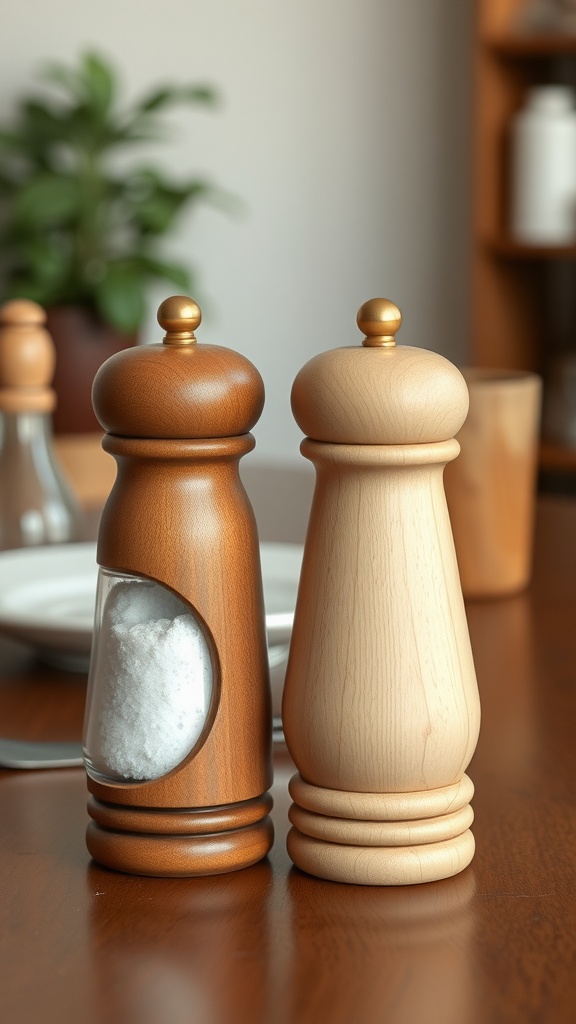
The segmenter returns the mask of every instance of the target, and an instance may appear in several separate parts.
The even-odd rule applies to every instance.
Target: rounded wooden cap
[[[55,393],[51,387],[55,364],[55,349],[51,338],[44,326],[46,318],[45,310],[36,303],[24,298],[6,302],[0,309],[0,409],[5,412],[52,412],[56,403]]]
[[[172,296],[160,304],[157,319],[166,333],[162,343],[127,348],[109,358],[100,368],[95,376],[92,394],[95,413],[103,428],[109,433],[122,436],[148,438],[193,439],[237,436],[248,432],[258,420],[264,404],[264,388],[261,376],[249,359],[227,348],[198,344],[194,333],[201,321],[201,310],[194,300],[186,296]]]
[[[448,359],[432,351],[408,346],[396,346],[395,336],[402,319],[398,307],[388,300],[379,298],[366,302],[358,312],[357,324],[365,335],[362,346],[337,348],[315,356],[300,370],[294,382],[291,397],[293,414],[302,431],[313,440],[346,444],[413,444],[443,441],[454,437],[464,422],[468,409],[468,390],[462,374]]]

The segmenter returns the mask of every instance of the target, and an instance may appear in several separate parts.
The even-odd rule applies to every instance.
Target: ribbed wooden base
[[[199,876],[229,872],[250,866],[267,855],[273,843],[273,828],[269,813],[273,802],[267,792],[262,797],[225,807],[194,810],[157,809],[126,807],[104,803],[90,795],[87,809],[92,819],[86,832],[86,843],[91,856],[102,865],[126,873],[157,876]]]
[[[379,794],[347,793],[311,786],[297,775],[290,781],[290,792],[295,801],[288,814],[293,826],[287,838],[288,853],[295,864],[309,873],[329,880],[368,885],[401,885],[428,882],[453,876],[465,868],[472,859],[475,847],[470,827],[474,814],[469,803],[474,788],[466,775],[454,786],[428,792]]]

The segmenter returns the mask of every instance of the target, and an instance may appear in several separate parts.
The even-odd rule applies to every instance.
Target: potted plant
[[[11,124],[0,127],[0,300],[26,296],[48,309],[48,325],[57,347],[58,358],[55,385],[60,403],[55,418],[55,430],[82,431],[96,429],[89,396],[93,374],[111,352],[134,342],[145,313],[147,288],[153,280],[163,279],[185,293],[192,288],[190,268],[164,260],[163,240],[190,204],[221,198],[222,194],[206,181],[196,177],[175,181],[159,168],[144,162],[120,170],[119,155],[162,137],[163,112],[176,103],[213,106],[216,96],[206,84],[157,86],[131,105],[121,106],[116,73],[102,56],[87,52],[74,67],[54,63],[41,73],[42,87],[19,101]],[[89,380],[83,392],[79,377],[84,369]],[[68,398],[75,404],[69,415],[63,406]]]

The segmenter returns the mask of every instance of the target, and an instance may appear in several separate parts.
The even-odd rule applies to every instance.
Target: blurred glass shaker
[[[81,534],[81,516],[76,501],[61,474],[52,449],[52,426],[51,415],[57,398],[50,385],[54,371],[55,356],[53,343],[44,326],[45,312],[40,306],[28,300],[12,300],[0,308],[0,550],[78,540]]]

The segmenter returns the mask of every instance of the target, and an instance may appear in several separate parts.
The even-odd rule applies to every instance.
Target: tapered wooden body
[[[273,841],[268,790],[271,783],[271,708],[258,540],[254,515],[238,474],[239,459],[254,447],[251,433],[222,437],[123,437],[109,432],[103,446],[117,461],[118,475],[102,517],[98,545],[98,562],[104,568],[162,583],[186,602],[203,629],[210,651],[213,673],[213,690],[208,716],[201,734],[189,756],[162,777],[150,781],[112,782],[89,772],[89,812],[93,820],[87,834],[88,849],[99,862],[129,872],[166,875],[210,874],[246,866],[266,855]],[[242,384],[237,367],[248,375],[252,399],[238,404],[230,416],[245,427],[262,406],[261,382],[252,366],[231,352],[229,365],[224,350],[204,346],[198,359],[183,352],[161,353],[161,366],[180,371],[194,394],[194,368],[214,356],[225,378],[213,381],[214,411],[221,391]],[[113,419],[108,398],[109,387],[131,372],[131,363],[104,367],[95,386],[95,407]],[[178,400],[165,408],[166,423],[178,423]],[[194,433],[182,421],[178,433]],[[202,403],[207,388],[197,385]],[[136,365],[137,355],[125,356]],[[211,422],[209,410],[203,428]]]
[[[286,741],[299,772],[290,783],[293,800],[288,850],[295,863],[306,871],[334,880],[371,884],[395,884],[427,881],[453,875],[467,865],[473,854],[471,796],[474,787],[464,773],[476,746],[479,724],[478,693],[442,476],[445,464],[458,455],[458,443],[445,435],[457,427],[466,413],[465,385],[431,353],[374,346],[370,349],[342,349],[313,359],[296,379],[292,405],[299,422],[320,437],[303,441],[301,452],[315,464],[317,477],[306,542],[284,693],[283,718]],[[414,377],[428,389],[405,415],[407,387],[414,395]],[[417,443],[377,444],[377,440],[403,434]],[[417,438],[418,403],[430,443]],[[363,443],[344,443],[347,439],[361,438]]]

